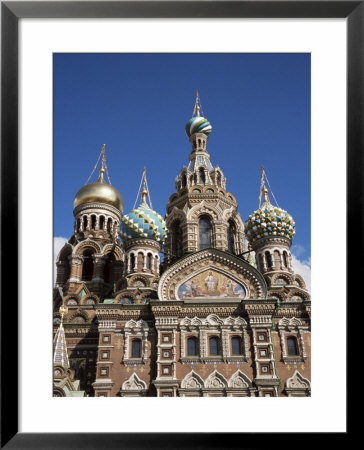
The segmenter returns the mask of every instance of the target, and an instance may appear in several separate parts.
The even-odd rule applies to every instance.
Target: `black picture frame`
[[[364,168],[363,160],[364,128],[364,1],[166,1],[56,1],[1,1],[1,234],[1,304],[0,308],[1,326],[1,448],[14,449],[82,449],[189,448],[258,448],[271,439],[271,434],[240,433],[111,433],[107,435],[100,433],[18,433],[18,393],[16,389],[18,381],[18,325],[16,321],[18,309],[18,226],[18,23],[20,18],[228,18],[347,18],[347,193],[347,299],[360,276],[362,265],[356,263],[358,256],[363,257],[363,204],[364,194],[362,173]],[[335,434],[335,441],[339,446],[350,435],[346,432]],[[309,433],[300,437],[298,447],[307,446],[310,438]],[[277,433],[275,439],[284,441],[285,437]],[[147,420],[147,416],[141,415],[140,420]],[[12,336],[10,346],[8,335]]]

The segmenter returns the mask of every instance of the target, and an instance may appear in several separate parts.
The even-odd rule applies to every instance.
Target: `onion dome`
[[[250,243],[255,243],[258,239],[269,236],[282,236],[291,239],[294,237],[295,231],[295,222],[291,215],[284,210],[271,204],[268,198],[268,190],[263,186],[262,192],[264,196],[264,201],[260,208],[255,211],[250,215],[245,223],[245,231],[247,239]]]
[[[82,187],[77,193],[74,200],[74,208],[82,204],[96,202],[105,203],[115,207],[122,212],[123,208],[123,202],[122,197],[118,190],[109,184],[96,182],[88,184]]]
[[[210,123],[206,118],[199,116],[195,116],[190,119],[187,123],[185,128],[187,136],[190,137],[192,134],[197,133],[203,133],[207,135],[211,132],[212,128],[211,124]]]
[[[120,231],[120,235],[123,240],[127,240],[137,238],[143,238],[155,240],[160,243],[163,243],[165,239],[166,229],[165,222],[162,216],[155,211],[148,205],[146,200],[148,193],[146,186],[145,168],[143,173],[144,181],[144,187],[141,193],[142,199],[141,203],[137,209],[133,209],[130,213],[125,215],[121,218]]]
[[[87,184],[80,189],[77,193],[74,200],[74,208],[75,208],[83,204],[97,202],[109,204],[117,209],[121,212],[123,211],[123,200],[121,195],[118,190],[109,184],[106,183],[104,179],[104,173],[106,169],[105,154],[105,144],[102,148],[102,159],[100,171],[98,181],[94,183]]]
[[[203,133],[207,135],[212,131],[212,127],[209,121],[205,118],[200,115],[201,106],[200,103],[198,92],[196,94],[196,99],[193,116],[187,123],[185,127],[185,130],[188,137],[196,133]]]

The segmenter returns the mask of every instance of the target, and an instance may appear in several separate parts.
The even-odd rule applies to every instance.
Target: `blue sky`
[[[271,186],[279,205],[291,213],[296,222],[296,233],[292,249],[297,260],[308,267],[310,259],[310,183],[310,102],[310,54],[143,54],[54,54],[54,237],[69,238],[73,231],[73,200],[77,190],[85,184],[98,158],[102,144],[106,144],[107,163],[112,184],[120,191],[124,199],[124,213],[132,209],[138,189],[143,168],[147,166],[147,174],[153,208],[163,215],[169,197],[175,190],[174,181],[181,168],[187,164],[191,147],[184,130],[185,124],[192,114],[197,89],[199,92],[204,115],[213,124],[207,147],[214,165],[219,165],[227,178],[227,189],[236,196],[243,221],[258,207],[260,180],[260,166],[264,165]]]

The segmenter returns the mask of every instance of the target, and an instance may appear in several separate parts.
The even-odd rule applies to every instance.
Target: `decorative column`
[[[279,396],[278,389],[280,382],[276,372],[274,357],[274,352],[271,334],[272,319],[275,309],[275,302],[268,300],[262,300],[258,303],[245,304],[245,309],[249,319],[249,324],[251,328],[253,337],[254,359],[254,363],[256,375],[254,381],[258,389],[258,396],[263,397],[267,396],[272,397]]]

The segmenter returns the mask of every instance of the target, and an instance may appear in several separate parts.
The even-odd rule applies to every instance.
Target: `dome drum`
[[[116,238],[118,232],[121,216],[120,211],[113,207],[114,206],[98,203],[85,203],[87,204],[79,205],[74,211],[75,219],[75,234],[81,234],[84,236],[91,233],[96,238],[105,238],[108,234]]]

